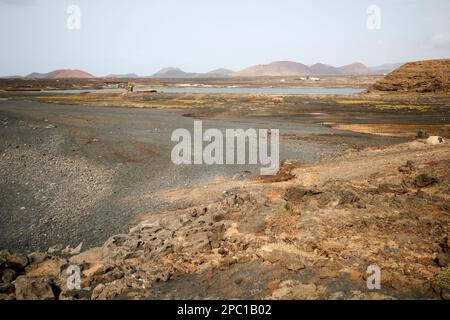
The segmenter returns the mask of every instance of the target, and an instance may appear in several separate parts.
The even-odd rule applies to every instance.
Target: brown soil
[[[450,92],[450,59],[444,59],[442,60],[432,60],[411,62],[403,65],[389,74],[385,77],[379,80],[369,88],[369,91],[394,92],[417,92],[421,93],[426,92]]]

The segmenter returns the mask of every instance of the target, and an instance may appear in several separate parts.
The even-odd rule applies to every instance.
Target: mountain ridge
[[[365,75],[374,74],[373,70],[361,63],[357,62],[339,67],[336,67],[321,63],[317,63],[309,66],[301,63],[290,61],[275,61],[268,64],[261,64],[248,67],[232,74],[232,76],[309,76],[313,75],[317,76],[322,75]]]
[[[26,78],[47,79],[52,79],[73,78],[95,78],[95,76],[85,71],[76,69],[59,69],[46,73],[42,73],[34,72],[26,76]]]
[[[322,63],[317,63],[309,65],[293,61],[275,61],[270,63],[253,65],[238,71],[222,68],[215,69],[204,73],[186,72],[179,68],[175,67],[168,67],[161,69],[149,77],[160,78],[198,78],[221,77],[247,77],[270,76],[328,76],[351,75],[367,75],[386,74],[400,67],[403,63],[384,64],[379,66],[370,67],[358,62],[338,67]],[[33,72],[23,78],[49,79],[72,78],[97,78],[94,75],[85,71],[76,69],[60,69],[45,73]],[[109,74],[99,78],[138,78],[142,76],[133,73],[125,74]]]

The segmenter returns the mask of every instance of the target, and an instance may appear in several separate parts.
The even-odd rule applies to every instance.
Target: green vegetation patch
[[[436,277],[435,282],[436,285],[444,289],[449,289],[450,291],[450,268],[447,268],[447,269],[443,271]]]

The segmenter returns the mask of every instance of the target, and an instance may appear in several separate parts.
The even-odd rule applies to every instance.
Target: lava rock
[[[425,130],[419,130],[416,136],[419,139],[427,139],[429,137],[429,133]]]
[[[426,187],[439,182],[437,178],[432,177],[426,174],[419,174],[415,179],[415,185],[417,188],[421,188]]]
[[[47,277],[42,277],[32,278],[24,276],[21,276],[16,279],[15,286],[15,292],[17,300],[55,300],[56,298],[53,280]]]

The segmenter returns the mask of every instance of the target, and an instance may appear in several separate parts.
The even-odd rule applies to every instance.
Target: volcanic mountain
[[[165,78],[187,78],[192,77],[196,75],[195,73],[187,73],[182,70],[178,68],[171,67],[167,67],[162,69],[155,73],[152,77]]]
[[[385,64],[377,66],[371,67],[369,68],[377,74],[385,74],[389,73],[402,66],[405,63],[393,63],[391,64]]]
[[[316,63],[316,64],[309,66],[310,69],[313,74],[318,75],[338,75],[341,73],[339,69],[330,65],[320,63]]]
[[[373,74],[374,72],[369,68],[361,63],[355,63],[337,68],[330,65],[319,63],[309,66],[301,63],[289,61],[278,61],[267,64],[252,66],[232,74],[232,76],[299,76],[322,75],[360,75]]]
[[[340,67],[338,69],[342,75],[367,75],[375,73],[369,68],[363,64],[358,62],[356,62],[351,64]]]
[[[375,83],[369,88],[369,92],[377,91],[382,92],[417,92],[421,93],[428,92],[450,92],[450,59],[444,59],[440,60],[430,60],[410,62],[403,65]]]
[[[249,67],[240,71],[233,73],[232,76],[287,76],[308,75],[313,74],[309,67],[301,63],[294,62],[290,61],[277,61],[267,64],[257,65]]]
[[[214,77],[228,76],[229,75],[233,73],[234,71],[227,69],[223,68],[219,68],[203,74],[199,74],[199,76]]]
[[[30,74],[26,76],[27,78],[48,79],[74,78],[95,78],[95,76],[91,74],[81,70],[71,69],[59,69],[61,70],[57,70],[47,73],[39,73],[35,72]]]

